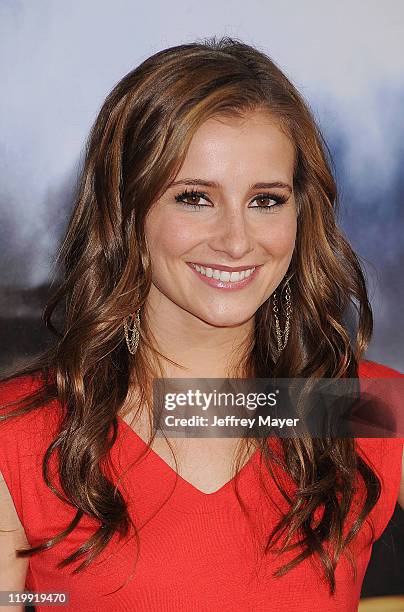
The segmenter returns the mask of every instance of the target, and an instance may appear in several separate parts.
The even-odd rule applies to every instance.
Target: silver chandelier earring
[[[133,317],[131,313],[124,321],[124,329],[125,337],[127,345],[129,351],[133,356],[136,352],[138,347],[140,335],[140,309],[138,309]]]
[[[278,314],[279,312],[277,300],[276,291],[273,294],[273,310],[275,321],[275,329],[278,347],[278,356],[282,352],[286,345],[288,340],[290,327],[290,320],[292,312],[291,296],[291,292],[289,282],[288,278],[284,285],[285,291],[285,299],[286,305],[284,310],[286,316],[285,327],[282,332],[279,322]],[[281,293],[282,296],[282,290]]]

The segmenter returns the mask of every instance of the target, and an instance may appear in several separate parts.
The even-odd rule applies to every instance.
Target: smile
[[[187,263],[190,267],[198,276],[204,282],[214,287],[224,289],[237,289],[242,288],[249,284],[257,276],[260,266],[255,266],[241,270],[233,271],[218,269],[211,267],[206,267],[191,263]]]

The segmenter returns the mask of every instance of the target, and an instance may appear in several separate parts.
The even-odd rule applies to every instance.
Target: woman
[[[45,321],[59,337],[53,348],[28,368],[2,382],[3,415],[17,409],[19,415],[0,424],[3,528],[16,530],[4,540],[2,589],[68,592],[68,610],[355,610],[373,542],[381,535],[393,512],[399,489],[403,439],[335,438],[157,437],[153,428],[152,389],[153,378],[354,378],[403,376],[392,369],[361,359],[372,335],[372,316],[360,263],[335,222],[336,188],[326,156],[323,139],[302,97],[275,64],[263,53],[237,40],[227,38],[169,48],[150,57],[117,84],[104,103],[91,131],[75,207],[59,258],[64,262],[62,283],[45,308]],[[360,306],[352,340],[345,316],[354,299]],[[52,313],[65,300],[65,322],[60,333],[51,321]]]

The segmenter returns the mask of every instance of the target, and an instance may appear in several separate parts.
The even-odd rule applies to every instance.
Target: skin
[[[297,222],[297,213],[293,190],[294,149],[291,142],[268,113],[256,112],[243,119],[209,119],[195,133],[182,167],[174,180],[197,178],[218,182],[218,188],[180,185],[170,187],[154,205],[146,220],[146,237],[152,261],[153,281],[146,305],[147,313],[159,350],[184,368],[164,363],[166,377],[223,378],[227,376],[232,351],[252,333],[254,314],[261,304],[267,300],[281,283],[288,269],[295,245]],[[264,264],[257,278],[246,288],[231,292],[208,286],[197,278],[187,265],[187,261],[238,266]],[[195,447],[182,473],[203,490],[214,491],[227,479],[225,462],[228,452],[225,439],[219,439],[223,452],[222,468],[217,462],[211,467],[207,464],[209,478],[200,471],[200,456]],[[265,191],[289,197],[285,205],[264,213],[249,207],[258,205],[253,198]],[[194,210],[175,201],[175,196],[186,188],[206,193],[207,197],[198,202],[211,207]],[[292,187],[291,194],[285,189],[250,190],[249,185],[259,182],[283,181]],[[171,454],[157,438],[154,444],[163,458],[174,468]],[[404,510],[404,458],[403,454],[403,475],[398,503]],[[147,440],[146,429],[142,430],[139,423],[139,433]],[[275,204],[270,200],[263,200],[260,204]],[[198,201],[189,197],[188,202]],[[206,438],[202,444],[207,447]]]
[[[279,285],[287,271],[294,250],[297,224],[293,191],[285,205],[270,212],[260,212],[249,208],[254,197],[263,190],[249,191],[249,183],[283,181],[293,186],[293,171],[294,155],[292,144],[267,114],[255,113],[244,120],[208,121],[200,127],[193,139],[183,166],[175,179],[197,177],[218,182],[221,187],[197,189],[207,193],[212,208],[195,211],[182,206],[173,199],[182,186],[170,187],[153,208],[146,221],[146,235],[152,260],[153,282],[145,307],[160,350],[173,360],[183,364],[189,377],[225,377],[231,350],[252,332],[254,313]],[[189,439],[183,449],[175,448],[179,465],[175,463],[164,439],[154,438],[153,449],[168,465],[203,494],[210,494],[218,490],[230,478],[229,459],[234,439],[219,438],[215,441]],[[30,545],[0,474],[0,497],[3,521],[1,528],[15,530],[2,541],[0,563],[0,589],[23,590],[28,563],[26,559],[10,561],[15,548]],[[235,266],[264,264],[257,278],[246,288],[231,292],[207,286],[187,267],[186,260]],[[165,375],[183,377],[184,371],[170,364]],[[142,420],[137,427],[138,434],[146,441],[148,435]],[[403,475],[399,503],[404,509],[404,460],[403,456]],[[290,193],[279,188],[273,190],[275,194]]]
[[[293,187],[294,148],[291,142],[269,114],[261,111],[249,115],[242,119],[209,119],[195,133],[184,162],[174,181],[190,178],[196,178],[218,182],[218,187],[207,187],[196,184],[171,186],[153,206],[147,217],[145,230],[152,263],[153,281],[146,305],[147,313],[160,351],[184,367],[186,371],[170,364],[165,365],[167,377],[225,377],[233,350],[252,333],[255,312],[271,295],[282,281],[288,269],[295,245],[297,218]],[[232,267],[263,265],[256,279],[244,288],[232,292],[209,286],[200,280],[185,262],[215,263]],[[198,202],[209,206],[196,210],[175,201],[175,196],[186,188],[206,193],[206,198],[185,198],[188,203]],[[271,198],[253,201],[257,195],[265,192],[289,198],[284,205],[267,211],[257,210],[257,206],[276,204]],[[259,189],[252,190],[248,187],[254,183],[280,181],[290,185],[292,193],[285,188]]]
[[[169,185],[159,200],[154,203],[146,218],[145,231],[152,264],[152,285],[141,318],[147,315],[158,350],[178,365],[163,361],[164,376],[170,378],[227,378],[239,346],[252,335],[255,313],[283,281],[294,251],[297,226],[297,213],[293,190],[294,147],[292,143],[268,113],[256,112],[241,118],[210,118],[195,133],[183,164],[173,182],[196,178],[217,183],[216,188],[199,185]],[[170,440],[178,464],[174,463],[173,455],[164,438],[155,437],[151,447],[169,466],[200,491],[207,494],[216,491],[232,477],[233,452],[240,441],[236,438],[175,438]],[[262,265],[257,277],[244,288],[228,291],[207,285],[189,267],[187,262],[223,265],[231,267]],[[150,434],[148,417],[145,413],[137,417],[136,431],[146,442]],[[204,192],[204,198],[185,197],[185,205],[174,198],[185,190]],[[290,188],[251,188],[252,184],[277,181],[288,184]],[[284,196],[287,201],[282,205],[261,212],[257,207],[276,205],[273,196]],[[270,193],[269,197],[256,199],[262,193]],[[196,210],[190,204],[207,205]],[[126,418],[133,427],[129,413]]]

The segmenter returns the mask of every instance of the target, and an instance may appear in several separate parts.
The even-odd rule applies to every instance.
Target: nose
[[[254,245],[253,236],[246,220],[243,214],[240,210],[232,210],[226,212],[220,219],[216,221],[215,231],[210,242],[210,246],[214,251],[223,253],[233,259],[242,259],[254,249]]]

